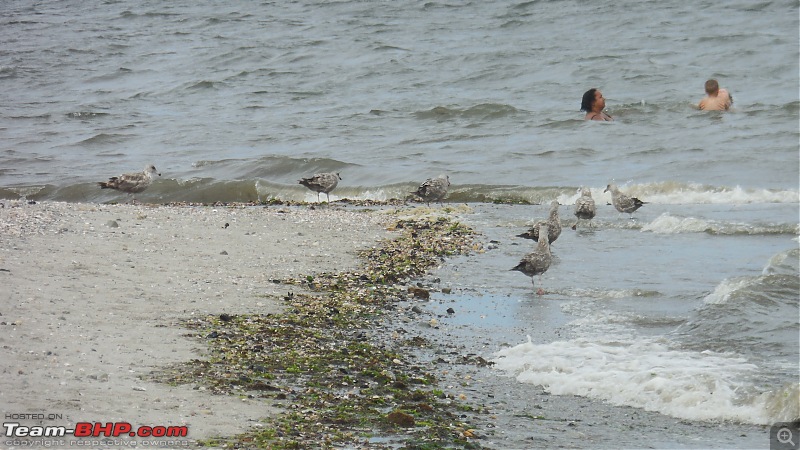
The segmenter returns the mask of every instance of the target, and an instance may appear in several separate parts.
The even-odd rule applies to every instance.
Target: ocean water
[[[441,321],[446,333],[474,339],[481,343],[479,354],[495,362],[495,371],[554,394],[583,396],[613,405],[632,406],[686,420],[766,425],[800,418],[800,393],[798,379],[798,293],[800,289],[800,251],[797,247],[797,211],[780,204],[739,205],[721,204],[646,204],[631,221],[626,214],[620,215],[609,205],[601,205],[593,227],[566,228],[575,222],[570,204],[560,208],[565,229],[552,246],[554,264],[532,288],[530,279],[510,269],[535,244],[516,236],[532,222],[528,217],[546,218],[548,205],[526,207],[482,204],[464,214],[463,220],[483,231],[488,251],[450,262],[435,275],[455,293],[438,296]],[[443,310],[449,307],[459,312],[462,317],[447,317]],[[537,296],[538,287],[546,292]]]
[[[549,391],[650,410],[692,421],[730,421],[761,425],[799,417],[798,366],[800,192],[799,8],[797,1],[524,1],[462,2],[430,1],[369,2],[351,1],[236,2],[107,0],[96,2],[9,0],[0,5],[0,198],[84,202],[126,201],[126,196],[96,187],[98,181],[154,163],[163,176],[136,198],[142,202],[316,200],[297,180],[318,171],[338,171],[343,178],[331,199],[401,199],[428,177],[448,173],[452,184],[447,204],[471,206],[463,218],[496,244],[495,250],[454,264],[460,270],[442,278],[475,303],[500,297],[519,312],[545,310],[558,321],[513,322],[515,344],[496,353],[497,373]],[[564,225],[572,224],[571,207],[580,186],[590,186],[600,209],[593,229],[566,230],[553,247],[557,259],[542,280],[548,293],[540,299],[525,276],[507,270],[532,246],[514,236],[546,214],[549,201],[559,199]],[[705,80],[714,77],[733,94],[734,106],[728,113],[697,111]],[[584,90],[601,88],[614,123],[583,122],[579,106]],[[602,189],[613,180],[626,192],[648,202],[631,220],[612,209]],[[494,202],[520,202],[528,205],[500,206]]]

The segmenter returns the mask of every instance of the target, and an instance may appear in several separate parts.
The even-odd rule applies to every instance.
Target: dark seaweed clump
[[[287,449],[340,447],[429,449],[446,448],[481,448],[473,425],[466,424],[463,412],[474,409],[437,388],[437,378],[426,365],[416,362],[413,349],[422,345],[416,340],[389,339],[378,329],[396,304],[415,292],[399,285],[424,273],[444,258],[477,250],[472,229],[448,219],[440,218],[431,220],[410,220],[397,222],[394,227],[402,236],[360,254],[365,266],[357,272],[310,275],[303,279],[273,280],[280,283],[310,288],[310,294],[288,293],[285,297],[288,307],[284,313],[272,315],[216,315],[184,321],[194,337],[205,340],[210,349],[209,359],[197,359],[171,367],[153,375],[159,381],[176,384],[192,383],[216,393],[265,399],[286,409],[282,414],[264,419],[262,426],[244,434],[205,441],[200,444],[214,447]]]

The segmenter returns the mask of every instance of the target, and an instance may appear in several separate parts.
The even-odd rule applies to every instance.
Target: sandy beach
[[[195,385],[173,386],[145,381],[141,377],[165,365],[200,357],[205,350],[176,323],[195,315],[229,313],[267,313],[279,311],[283,287],[270,281],[292,276],[344,270],[356,265],[356,252],[391,236],[378,215],[344,211],[340,208],[166,206],[4,201],[0,213],[0,330],[0,407],[7,422],[16,421],[22,425],[73,426],[78,422],[127,422],[135,426],[187,425],[189,440],[241,433],[272,412],[264,402],[212,394]]]

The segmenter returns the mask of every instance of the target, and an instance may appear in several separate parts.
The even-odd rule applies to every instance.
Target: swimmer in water
[[[582,99],[581,111],[586,111],[585,120],[606,121],[613,121],[612,117],[603,111],[605,108],[605,100],[600,90],[593,88],[585,92]]]
[[[732,97],[726,89],[721,89],[716,79],[709,79],[705,84],[706,97],[699,102],[698,107],[701,110],[709,110],[724,111],[729,110],[732,105],[733,101]]]

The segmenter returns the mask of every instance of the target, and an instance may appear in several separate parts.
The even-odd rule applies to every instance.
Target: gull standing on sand
[[[611,192],[612,196],[612,205],[621,213],[627,213],[631,214],[631,219],[633,213],[646,203],[634,197],[630,197],[620,192],[617,186],[613,184],[608,184],[604,192]]]
[[[560,235],[562,228],[558,211],[559,204],[557,200],[552,200],[548,219],[545,221],[538,221],[530,230],[517,236],[532,240],[539,242],[539,226],[544,224],[548,226],[548,244],[552,244]]]
[[[421,184],[416,191],[411,193],[419,197],[429,205],[433,201],[442,203],[442,199],[446,196],[450,185],[449,176],[442,174],[435,178],[430,178]]]
[[[573,230],[575,230],[580,220],[589,220],[590,228],[592,225],[591,221],[596,214],[596,205],[589,188],[580,188],[581,195],[575,202],[574,214],[578,219],[572,227]]]
[[[151,164],[145,167],[142,172],[124,174],[114,177],[109,178],[108,182],[98,182],[98,186],[103,189],[114,189],[123,192],[128,193],[135,203],[135,194],[143,191],[150,186],[155,176],[162,176],[157,171],[154,165]]]
[[[534,277],[539,274],[541,284],[541,275],[547,271],[551,265],[552,257],[549,244],[547,239],[540,239],[535,250],[522,258],[518,265],[511,269],[521,272],[531,278],[532,285],[535,286]],[[538,225],[540,235],[548,234],[548,226],[545,222]],[[541,296],[544,292],[540,287],[537,293]]]
[[[309,177],[300,179],[298,182],[313,191],[317,192],[318,198],[318,203],[320,202],[319,195],[323,192],[326,194],[329,204],[330,200],[329,193],[338,185],[338,181],[341,180],[339,173],[319,173]]]

